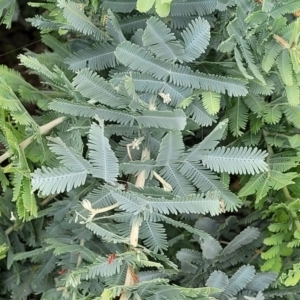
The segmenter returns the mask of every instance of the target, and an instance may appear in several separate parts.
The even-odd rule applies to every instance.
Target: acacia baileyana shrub
[[[299,177],[299,133],[300,127],[299,78],[299,0],[287,0],[283,2],[242,0],[198,1],[185,0],[137,2],[133,0],[97,0],[87,1],[52,0],[46,2],[29,4],[45,12],[26,21],[39,29],[47,49],[41,55],[29,52],[19,56],[20,64],[39,76],[41,84],[38,88],[25,81],[19,73],[4,66],[0,66],[1,143],[6,150],[0,155],[2,195],[0,201],[0,293],[3,299],[112,299],[238,299],[259,300],[283,297],[299,297],[300,266]],[[1,21],[9,26],[17,1],[0,2]],[[31,116],[22,105],[27,102],[34,103],[37,113]]]

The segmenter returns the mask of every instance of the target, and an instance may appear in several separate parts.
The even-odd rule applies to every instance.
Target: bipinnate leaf
[[[165,59],[171,61],[176,61],[180,55],[184,54],[184,49],[182,45],[175,39],[175,35],[171,31],[159,18],[151,17],[147,22],[147,26],[144,31],[143,38],[143,45],[147,47],[159,58]]]
[[[109,144],[108,138],[104,136],[104,122],[99,119],[99,125],[95,123],[92,123],[89,133],[89,139],[88,143],[89,153],[89,159],[92,166],[91,172],[94,177],[100,178],[111,184],[115,184],[119,173],[119,168],[118,161],[116,157]]]
[[[274,282],[278,276],[279,275],[275,272],[262,272],[264,273],[259,273],[255,274],[255,275],[251,281],[251,282],[248,283],[246,287],[247,290],[255,291],[257,292],[262,291],[268,288],[272,282]]]
[[[209,43],[210,37],[210,26],[207,20],[200,17],[192,21],[183,32],[182,35],[185,45],[185,52],[180,58],[185,61],[190,62],[194,60],[200,56],[204,52],[207,47]]]
[[[201,91],[202,101],[203,105],[206,110],[210,115],[214,115],[219,112],[220,109],[221,95],[217,93],[209,91],[203,91],[202,93]]]
[[[206,90],[210,90],[219,93],[223,93],[227,92],[230,96],[237,96],[246,95],[248,92],[244,81],[234,78],[211,74],[207,74],[197,71],[193,71],[188,66],[173,64],[172,63],[155,58],[151,53],[143,48],[128,41],[125,41],[117,46],[115,54],[117,59],[124,65],[129,67],[133,70],[152,74],[153,77],[160,80],[164,80],[168,79],[169,82],[181,87],[189,87]]]
[[[236,236],[223,250],[221,254],[223,256],[227,255],[233,252],[238,249],[244,245],[250,244],[251,242],[255,240],[259,237],[260,233],[259,229],[254,227],[248,227],[245,229]]]
[[[81,155],[70,148],[58,137],[54,138],[50,137],[49,140],[53,143],[49,145],[52,152],[56,154],[62,165],[55,168],[44,167],[43,165],[41,169],[36,169],[31,175],[32,178],[31,183],[34,190],[38,190],[44,195],[48,195],[52,194],[65,192],[77,187],[85,183],[86,179],[91,167],[88,161],[84,159]]]
[[[97,40],[102,40],[107,38],[107,34],[94,24],[84,13],[84,11],[79,8],[74,1],[59,0],[58,3],[59,8],[61,8],[64,16],[71,25],[78,31],[84,34],[92,37],[96,39]]]
[[[262,151],[256,148],[246,148],[248,147],[234,148],[236,147],[230,148],[220,147],[206,154],[201,157],[203,165],[217,172],[224,172],[234,174],[251,174],[253,175],[267,170],[267,164],[264,160],[268,154],[266,151]]]
[[[177,165],[178,161],[182,155],[184,150],[184,145],[182,139],[182,135],[180,131],[170,131],[162,140],[158,156],[156,160],[157,166]]]
[[[72,189],[84,184],[86,180],[87,174],[88,174],[86,170],[71,170],[65,167],[54,168],[50,168],[42,166],[42,169],[36,169],[31,175],[32,178],[31,183],[34,190],[38,190],[44,195],[48,195],[65,192],[71,191]]]
[[[227,286],[229,282],[228,276],[223,272],[221,271],[215,271],[211,273],[206,283],[206,286],[217,288],[224,290]]]
[[[226,297],[226,299],[236,296],[239,291],[243,290],[246,286],[253,278],[255,274],[255,270],[254,266],[246,265],[243,266],[239,268],[239,269],[229,280],[228,286],[225,289],[221,294],[221,298]]]
[[[186,155],[184,156],[184,160],[198,162],[202,154],[204,154],[208,152],[208,150],[214,149],[223,137],[224,134],[227,128],[228,123],[228,119],[226,119],[222,121],[218,123],[218,124],[209,135],[208,135],[198,144],[188,150]]]
[[[202,251],[203,257],[207,259],[215,259],[220,252],[222,251],[222,248],[220,244],[217,240],[210,236],[206,236],[200,243],[200,244]],[[216,287],[215,285],[214,287]]]

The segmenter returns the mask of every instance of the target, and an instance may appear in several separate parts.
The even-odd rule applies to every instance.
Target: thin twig
[[[61,123],[67,118],[65,117],[60,117],[48,123],[39,127],[39,132],[42,136],[43,135],[47,133],[52,129]],[[28,146],[34,141],[34,135],[33,135],[29,137],[22,142],[21,142],[19,146],[23,150]],[[13,151],[9,150],[8,151],[1,155],[0,158],[0,163],[1,163],[13,155]]]

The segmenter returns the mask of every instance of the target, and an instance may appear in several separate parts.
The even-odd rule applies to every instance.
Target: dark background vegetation
[[[24,67],[21,66],[17,57],[20,54],[26,52],[26,49],[34,52],[39,53],[43,51],[44,47],[40,39],[40,35],[38,30],[30,25],[25,19],[35,15],[39,13],[39,9],[28,6],[28,1],[22,0],[18,0],[19,8],[19,13],[16,17],[16,20],[12,24],[11,28],[6,28],[5,24],[0,26],[0,63],[14,69],[18,71],[32,84],[36,85],[38,82],[36,77],[27,73]]]

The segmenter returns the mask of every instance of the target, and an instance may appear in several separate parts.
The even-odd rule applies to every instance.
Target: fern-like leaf
[[[128,13],[132,12],[135,8],[136,10],[136,0],[121,0],[123,1],[117,0],[106,0],[102,1],[102,7],[106,9],[110,9],[115,12]]]
[[[170,82],[180,86],[197,88],[201,88],[205,90],[211,90],[220,93],[225,93],[226,90],[231,95],[247,95],[247,90],[245,87],[245,83],[239,79],[227,78],[220,76],[208,74],[204,74],[197,71],[193,72],[189,67],[183,66],[173,65],[167,62],[164,62],[152,56],[149,52],[142,48],[129,42],[124,42],[117,46],[116,53],[115,53],[118,60],[123,64],[134,70],[137,70],[141,72],[151,73],[154,77],[161,80],[169,79]]]
[[[228,276],[223,272],[221,271],[216,271],[215,269],[215,271],[211,273],[208,279],[207,278],[206,286],[217,288],[223,290],[228,286],[229,282]]]
[[[84,170],[78,171],[70,170],[65,167],[56,168],[52,169],[43,166],[41,169],[36,169],[31,175],[32,178],[31,183],[34,190],[39,190],[44,195],[48,195],[52,194],[61,193],[65,191],[69,191],[85,183],[87,175],[87,172]]]
[[[106,24],[106,28],[108,35],[114,39],[114,42],[120,43],[126,40],[124,36],[120,25],[116,17],[110,9],[109,9],[107,13],[108,16]]]
[[[109,68],[114,68],[116,65],[115,54],[114,56],[115,47],[108,43],[97,43],[89,47],[79,51],[71,55],[64,60],[67,65],[68,63],[70,70],[77,71],[86,67],[88,67],[92,70],[103,70]]]
[[[141,116],[136,116],[135,118],[139,124],[145,127],[163,128],[171,130],[173,129],[178,130],[182,130],[185,128],[186,124],[186,116],[182,110],[175,110],[174,112],[152,111],[148,110],[150,111],[143,111]]]
[[[195,192],[195,189],[189,180],[181,174],[178,170],[176,166],[172,166],[168,165],[163,168],[159,173],[172,187],[173,190],[176,195],[181,196],[186,196]]]
[[[171,131],[163,138],[160,147],[159,154],[156,160],[157,167],[158,166],[175,165],[179,162],[178,161],[183,153],[184,149],[184,145],[182,139],[182,134],[178,131]]]
[[[270,284],[274,281],[275,281],[278,276],[278,274],[274,272],[266,272],[262,273],[259,273],[255,274],[254,278],[248,283],[245,289],[258,292],[261,291],[263,291],[268,288]]]
[[[156,56],[156,57],[170,61],[176,61],[184,52],[182,45],[176,40],[174,35],[168,27],[161,21],[155,17],[151,17],[147,22],[147,26],[145,30],[143,36],[143,42],[144,46],[148,47]]]
[[[58,2],[58,6],[63,10],[63,14],[64,16],[71,25],[78,31],[86,35],[93,36],[96,40],[100,40],[107,39],[107,34],[101,30],[97,27],[95,25],[84,13],[76,4],[75,2],[68,0],[59,0]]]
[[[32,192],[30,181],[28,178],[24,178],[22,182],[22,197],[24,208],[31,216],[37,217],[37,205],[36,201],[35,196]]]
[[[292,84],[294,85],[286,86],[285,89],[288,102],[291,106],[298,106],[300,103],[300,95],[299,86],[296,84]]]
[[[296,128],[300,128],[300,108],[299,106],[295,106],[285,105],[283,109],[283,111],[288,121],[292,123]]]
[[[48,137],[48,139],[52,142],[49,146],[50,150],[54,153],[56,154],[57,159],[61,161],[62,164],[70,169],[77,171],[80,171],[85,170],[87,173],[91,167],[88,161],[83,158],[79,153],[77,153],[72,149],[67,147],[67,145],[58,137]]]
[[[251,50],[250,46],[247,41],[246,41],[242,39],[240,41],[240,47],[244,57],[247,63],[249,68],[255,77],[264,85],[266,84],[263,76],[258,68],[253,56],[253,52]]]
[[[281,17],[286,14],[295,12],[299,10],[300,10],[300,4],[297,0],[293,0],[291,1],[290,1],[284,5],[280,5],[275,7],[275,9],[271,11],[271,16],[275,19],[277,19]]]
[[[204,52],[207,47],[209,43],[210,37],[210,26],[207,20],[199,17],[192,21],[187,28],[183,31],[182,36],[185,46],[185,52],[180,58],[185,61],[188,62],[194,61],[197,58]]]
[[[217,93],[209,91],[205,91],[207,92],[201,92],[201,97],[203,105],[206,110],[210,115],[214,115],[219,112],[220,109],[221,95]]]
[[[89,117],[93,117],[97,115],[105,120],[119,123],[123,125],[129,125],[127,124],[133,125],[135,120],[135,116],[120,110],[113,110],[105,108],[84,104],[71,103],[61,99],[57,99],[50,104],[49,107],[54,110],[63,113],[75,116]]]
[[[70,53],[66,45],[58,40],[54,37],[48,34],[42,36],[42,40],[44,44],[45,44],[61,57],[65,58],[70,55]]]
[[[99,125],[93,123],[89,132],[89,139],[88,143],[89,153],[89,159],[92,166],[91,172],[95,177],[100,178],[111,184],[115,184],[119,173],[119,168],[118,161],[110,147],[108,139],[104,135],[104,122],[99,120]]]
[[[235,251],[241,247],[241,246],[249,244],[253,241],[257,239],[259,237],[260,233],[258,229],[254,227],[247,227],[247,228],[238,234],[223,250],[221,254],[223,256],[225,256]]]
[[[140,230],[140,237],[144,242],[147,248],[154,252],[155,253],[161,252],[161,253],[168,248],[167,237],[165,230],[162,224],[150,222],[146,220],[142,224]]]
[[[121,100],[116,91],[111,84],[110,84],[96,73],[88,69],[81,69],[73,80],[73,84],[80,93],[84,96],[95,100],[100,103],[107,105],[111,107],[120,108],[125,104]]]
[[[192,163],[186,160],[180,167],[179,171],[188,179],[198,188],[203,192],[212,191],[216,191],[220,193],[221,197],[224,201],[226,210],[231,211],[236,210],[240,206],[241,202],[239,198],[234,194],[228,190],[226,190],[225,186],[219,181],[217,176],[199,165],[195,163]]]
[[[202,156],[202,161],[205,166],[217,172],[225,172],[235,174],[255,174],[267,170],[267,165],[264,159],[268,154],[264,151],[262,151],[256,148],[230,148],[221,147],[214,150],[209,153]]]
[[[185,1],[173,1],[171,8],[170,15],[173,16],[193,16],[197,15],[200,16],[204,16],[210,14],[216,9],[218,1],[214,0],[203,0],[199,1],[195,0],[189,0]]]
[[[262,67],[265,72],[269,72],[275,62],[277,57],[282,50],[283,52],[283,49],[280,44],[275,41],[270,41],[267,45],[265,50],[265,54],[262,61]]]
[[[40,62],[39,61],[37,58],[23,55],[20,55],[18,56],[20,60],[22,65],[26,66],[28,68],[35,70],[41,75],[43,75],[47,77],[51,80],[51,79],[54,80],[56,76],[55,75],[53,72],[48,69],[45,65]]]
[[[202,250],[202,254],[204,258],[209,259],[215,259],[219,254],[222,250],[222,246],[220,244],[217,240],[210,236],[208,236],[201,240],[200,245]],[[212,286],[215,287],[217,286]]]
[[[246,127],[248,119],[248,110],[242,99],[238,98],[235,102],[233,107],[228,111],[229,125],[230,130],[235,137],[241,136],[244,132],[240,130],[242,129],[243,131]]]
[[[214,149],[223,137],[224,133],[227,128],[228,123],[228,119],[221,121],[213,130],[210,134],[205,137],[200,143],[189,149],[183,158],[188,161],[190,161],[197,162],[203,154],[208,153],[208,151]]]
[[[228,286],[224,289],[226,290],[221,293],[220,297],[228,297],[228,298],[236,296],[239,291],[243,290],[248,283],[252,280],[255,274],[255,270],[254,266],[245,265],[240,268],[239,269],[229,280]]]
[[[293,85],[293,71],[290,56],[288,50],[284,50],[279,54],[276,61],[278,69],[280,73],[282,80],[283,81],[285,85],[289,86]]]

